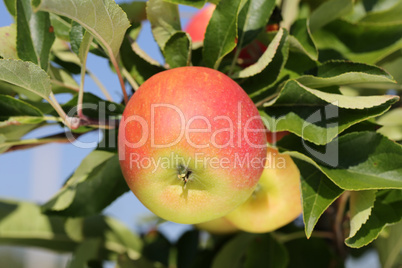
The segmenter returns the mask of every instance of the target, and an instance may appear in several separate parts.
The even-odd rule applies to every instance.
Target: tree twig
[[[139,87],[139,86],[135,80],[133,78],[126,68],[122,68],[122,72],[124,76],[127,80],[135,92]]]
[[[115,69],[119,79],[120,84],[124,98],[124,103],[127,104],[128,102],[128,97],[125,86],[123,78],[119,67],[115,57],[112,50],[111,52],[110,48],[108,52],[109,56],[109,57]]]
[[[112,101],[113,101],[112,97],[111,96],[106,88],[94,73],[93,73],[88,69],[87,68],[87,73],[99,88],[105,96],[107,100]]]
[[[343,224],[344,217],[346,206],[347,203],[350,195],[350,191],[345,191],[340,197],[337,201],[337,210],[334,225],[334,232],[336,239],[336,246],[339,252],[344,257],[346,253],[344,247],[344,241]]]

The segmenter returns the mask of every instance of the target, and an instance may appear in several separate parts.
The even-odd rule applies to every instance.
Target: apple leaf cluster
[[[15,23],[0,29],[0,153],[5,154],[50,143],[69,143],[87,132],[103,131],[103,138],[53,197],[43,205],[20,201],[0,200],[0,244],[40,247],[73,254],[69,266],[74,267],[87,267],[88,263],[100,265],[106,260],[115,261],[119,267],[343,267],[348,257],[357,257],[374,249],[384,267],[397,267],[401,264],[402,234],[402,108],[400,99],[402,83],[402,0],[278,0],[210,0],[216,7],[206,29],[204,42],[194,41],[181,25],[178,4],[201,8],[209,3],[205,0],[155,0],[118,4],[111,0],[3,0]],[[225,235],[209,235],[207,242],[198,230],[187,231],[173,244],[156,227],[142,234],[136,234],[113,218],[102,215],[102,211],[120,196],[129,190],[121,172],[117,151],[117,136],[119,121],[129,97],[150,77],[165,70],[185,66],[201,66],[213,68],[227,75],[239,84],[253,101],[270,132],[287,132],[283,138],[269,145],[292,157],[300,172],[303,217],[274,232],[259,234],[241,232]],[[113,100],[105,87],[99,82],[99,97],[84,91],[85,77],[95,77],[85,66],[89,53],[109,60],[122,88],[122,100]],[[149,57],[136,43],[145,19],[151,23],[153,36],[166,62],[162,65]],[[26,139],[25,134],[55,123],[60,126],[60,133]],[[254,62],[245,66],[242,51],[256,44],[267,48],[253,56]],[[60,104],[60,93],[69,95],[70,100]],[[276,25],[273,30],[267,30],[266,25]]]

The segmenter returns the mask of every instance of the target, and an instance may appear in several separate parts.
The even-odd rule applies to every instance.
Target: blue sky
[[[92,149],[82,149],[69,144],[50,144],[27,150],[13,152],[0,155],[0,198],[29,200],[41,203],[47,201],[61,186],[64,181],[78,166],[84,157],[90,153]],[[140,203],[134,195],[130,192],[121,197],[106,209],[106,214],[111,215],[121,220],[133,229],[137,229],[136,224],[140,218],[149,214],[148,210]],[[87,65],[90,70],[95,73],[109,91],[114,100],[120,100],[122,95],[116,74],[110,71],[108,62],[104,59],[90,55]],[[139,46],[153,58],[162,63],[163,58],[152,36],[149,23],[145,22],[138,40]],[[175,239],[183,229],[188,227],[167,223],[161,227],[171,239]],[[8,13],[3,1],[0,1],[0,27],[6,26],[12,23],[12,18]],[[35,131],[24,138],[30,138],[60,132],[62,128],[50,127]],[[103,96],[91,79],[87,78],[85,84],[85,90],[93,93],[103,98]],[[180,10],[187,18],[197,9],[181,6]],[[82,137],[82,141],[92,142],[98,139],[97,134],[90,134]],[[61,100],[67,100],[68,96],[62,96]],[[188,19],[184,19],[181,23],[185,24]],[[116,1],[120,3],[125,1]]]

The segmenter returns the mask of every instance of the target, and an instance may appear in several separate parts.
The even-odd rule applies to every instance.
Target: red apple
[[[215,9],[215,5],[209,4],[202,9],[194,15],[186,26],[184,30],[191,36],[193,42],[202,42],[209,22]],[[244,68],[249,66],[257,62],[260,57],[265,51],[267,47],[262,43],[257,40],[245,46],[240,52],[238,60],[240,65]],[[266,32],[275,31],[279,29],[279,24],[270,24],[266,26]]]
[[[235,226],[241,230],[249,232],[258,233],[270,232],[283,226],[296,219],[302,212],[300,181],[300,174],[297,167],[289,155],[281,154],[274,148],[268,148],[268,152],[266,166],[255,190],[251,197],[243,204],[224,217],[228,220]]]
[[[202,67],[181,67],[158,73],[143,83],[130,100],[125,109],[119,129],[119,156],[123,174],[130,188],[143,204],[161,218],[180,223],[199,223],[215,219],[225,215],[246,201],[253,191],[263,171],[266,157],[266,135],[261,118],[254,104],[241,87],[231,79],[219,71]]]
[[[193,42],[201,42],[204,40],[204,36],[210,19],[212,16],[213,12],[215,9],[215,5],[211,4],[207,5],[193,16],[185,28],[185,30],[191,37]]]
[[[285,136],[289,134],[289,132],[287,131],[281,131],[275,132],[267,131],[267,142],[271,144],[274,144],[280,140]]]

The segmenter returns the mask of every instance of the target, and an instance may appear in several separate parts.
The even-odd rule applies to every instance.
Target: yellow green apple
[[[302,211],[300,181],[300,174],[297,167],[289,155],[281,154],[275,148],[268,148],[268,152],[266,166],[256,188],[250,198],[243,204],[224,217],[239,229],[247,232],[260,233],[269,232],[279,228],[291,222],[297,218]]]
[[[228,220],[224,217],[223,217],[216,219],[206,222],[199,223],[195,225],[196,228],[202,230],[206,231],[212,234],[228,234],[236,232],[240,230],[235,226]]]

